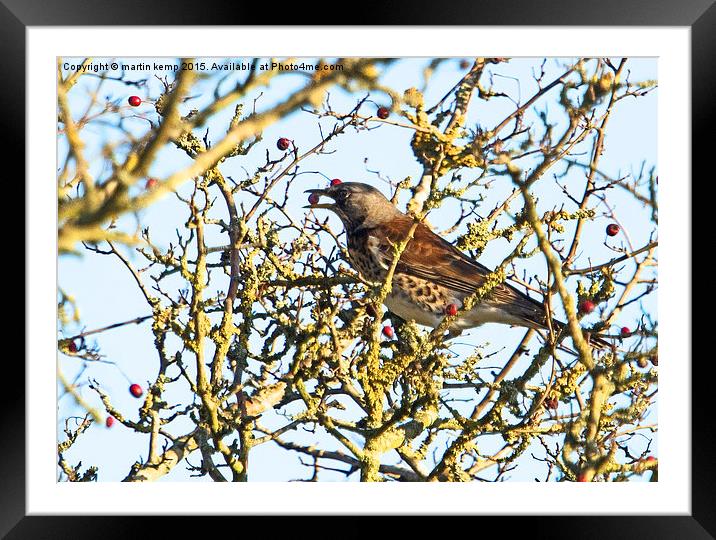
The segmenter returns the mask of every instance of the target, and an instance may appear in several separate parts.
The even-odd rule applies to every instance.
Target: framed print
[[[506,517],[523,533],[543,526],[559,537],[712,537],[716,528],[709,494],[713,479],[707,366],[692,364],[691,275],[691,178],[708,155],[715,9],[710,2],[605,4],[495,5],[386,9],[377,27],[361,13],[346,27],[292,19],[289,26],[254,26],[264,10],[251,5],[232,15],[217,6],[82,6],[75,1],[44,7],[4,1],[2,9],[6,41],[8,156],[25,150],[26,250],[26,370],[9,363],[4,447],[2,532],[10,538],[149,534],[148,515],[163,516],[159,526],[204,529],[204,520],[176,520],[180,516],[290,517],[329,516],[360,534],[374,516],[403,516],[422,529],[421,515],[473,521]]]

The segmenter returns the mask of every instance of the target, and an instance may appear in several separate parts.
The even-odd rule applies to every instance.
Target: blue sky
[[[308,157],[302,165],[302,172],[288,194],[287,212],[298,221],[305,215],[305,189],[324,186],[328,178],[369,182],[389,195],[388,180],[396,182],[410,176],[416,181],[422,172],[409,147],[412,131],[384,124],[373,131],[348,132],[327,147],[334,153]],[[84,328],[90,329],[148,314],[146,303],[127,270],[114,258],[87,253],[59,258],[59,285],[77,300]],[[145,386],[156,375],[156,355],[147,322],[103,333],[95,338],[107,360],[115,364],[92,364],[82,377],[92,376],[111,397],[113,405],[135,420],[141,402],[127,392],[131,381]],[[611,117],[600,169],[615,178],[656,165],[657,90],[639,99],[623,99]],[[109,429],[95,425],[82,436],[67,457],[100,467],[100,481],[122,480],[133,462],[146,456],[148,440],[119,425]],[[274,144],[279,137],[289,137],[303,151],[321,141],[316,116],[298,111],[264,131],[262,140],[250,155],[224,162],[222,173],[240,180],[262,163],[267,150],[274,159],[280,156]],[[250,480],[268,481],[307,477],[311,473],[292,456],[271,443],[252,449]],[[489,365],[500,367],[522,335],[523,330],[488,324],[459,338],[451,348],[459,358],[468,354],[477,343],[489,343],[486,349],[497,353]],[[541,66],[541,59],[521,58],[491,68],[495,88],[523,101],[537,89],[532,73]],[[150,228],[154,242],[163,247],[176,238],[174,229],[183,227],[187,213],[172,195],[141,212],[139,221]],[[609,200],[636,248],[648,243],[651,228],[646,211],[624,193],[613,192]],[[607,261],[616,254],[605,245],[604,228],[611,220],[598,216],[585,230],[578,267]],[[149,77],[147,87],[138,89],[108,80],[99,96],[124,105],[129,94],[152,99],[160,94],[161,85],[154,75],[171,77],[171,73],[133,72],[127,78]],[[421,87],[426,59],[414,58],[399,61],[385,71],[382,82],[400,92],[412,86]],[[509,100],[494,98],[488,101],[474,99],[466,126],[492,127],[515,108]],[[93,173],[99,180],[107,175],[100,152],[103,143],[124,138],[118,130],[105,126],[88,126],[84,133]],[[444,95],[464,73],[457,58],[442,63],[430,80],[424,99],[429,105]],[[257,110],[267,109],[306,81],[303,75],[280,76],[256,102]],[[513,189],[509,179],[496,177],[487,188],[471,194],[486,197],[476,212],[483,217]],[[179,150],[166,148],[154,164],[149,175],[163,178],[190,162]],[[549,174],[534,187],[540,210],[548,210],[565,199]],[[195,86],[184,113],[209,103],[218,75],[212,74]],[[656,317],[656,294],[629,307],[621,315],[617,326],[635,327],[642,308]],[[629,59],[630,80],[657,79],[656,59]],[[491,242],[479,260],[490,268],[499,264],[512,248],[506,239]],[[82,112],[87,102],[89,89],[94,88],[98,79],[84,76],[71,93],[73,110]],[[336,111],[349,111],[365,93],[333,90],[329,100]],[[448,203],[427,217],[438,231],[452,225],[456,206]],[[230,106],[209,121],[209,137],[217,141],[224,133],[234,110]],[[542,256],[518,262],[518,270],[529,275],[545,275]],[[536,108],[546,110],[552,120],[563,119],[555,91]],[[126,116],[122,125],[137,137],[147,130],[147,119]],[[59,403],[58,430],[64,417],[80,413],[67,395]],[[547,59],[545,81],[550,81],[570,59]],[[373,114],[377,105],[389,104],[388,97],[377,92],[365,106],[365,114]],[[585,172],[575,168],[559,182],[579,187]],[[124,109],[124,113],[157,119],[152,106],[144,104],[134,110]],[[70,379],[79,367],[77,359],[61,357],[61,367]],[[532,480],[535,472],[527,467],[511,472],[511,480]],[[189,475],[181,465],[162,481],[187,480]],[[125,216],[119,224],[131,232],[136,225],[134,216]],[[298,440],[309,442],[326,441],[321,436],[303,432]],[[210,245],[225,245],[226,239],[218,235],[208,237]],[[185,403],[186,394],[169,391],[166,396]],[[99,403],[85,386],[81,392],[91,403]],[[144,259],[126,250],[137,266],[144,266]],[[224,89],[246,73],[228,76]],[[280,426],[281,416],[266,419],[266,424]],[[322,478],[342,481],[343,475],[327,473]],[[342,230],[337,219],[330,216],[333,230]],[[607,242],[616,247],[623,241],[622,235]],[[59,140],[59,156],[64,156],[64,143]],[[596,322],[599,313],[593,313],[586,322]],[[464,171],[465,178],[475,177],[476,171]],[[245,103],[246,111],[252,106],[254,95]],[[332,121],[322,120],[321,125],[326,129]],[[196,465],[200,460],[195,456],[189,461]],[[339,448],[332,440],[327,447]],[[183,433],[177,424],[174,434]],[[572,191],[581,195],[581,186]],[[379,170],[380,177],[368,170]],[[179,191],[187,194],[187,185]]]

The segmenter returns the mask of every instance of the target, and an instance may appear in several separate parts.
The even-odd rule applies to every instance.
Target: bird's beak
[[[335,205],[331,203],[317,203],[312,205],[304,206],[304,208],[317,209],[317,208],[322,209],[326,209],[333,210]],[[317,194],[320,196],[326,196],[332,198],[330,194],[325,190],[323,189],[310,189],[305,191],[305,193]]]

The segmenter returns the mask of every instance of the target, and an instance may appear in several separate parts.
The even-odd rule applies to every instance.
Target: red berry
[[[387,119],[390,114],[389,108],[382,106],[378,108],[377,112],[377,116],[381,119]]]
[[[656,458],[653,456],[648,456],[646,459],[647,462],[652,462],[656,461]]]
[[[596,305],[592,300],[588,299],[585,299],[581,301],[579,305],[579,309],[582,313],[589,314],[594,311]]]
[[[76,345],[75,341],[70,341],[68,345],[68,350],[73,353],[76,353],[78,350],[77,343]]]
[[[132,395],[137,398],[141,397],[143,395],[143,391],[140,385],[135,383],[131,385],[130,384],[129,390]]]
[[[290,140],[286,138],[279,138],[277,142],[277,148],[282,151],[284,151],[288,149],[290,145]]]
[[[558,401],[557,399],[553,397],[554,398],[549,398],[544,401],[546,407],[554,410],[558,408]]]
[[[454,316],[457,314],[458,308],[456,304],[450,303],[452,304],[448,304],[445,308],[445,311],[446,315],[450,316]]]
[[[383,327],[382,332],[387,338],[391,339],[395,336],[394,331],[392,327],[387,325]]]
[[[111,428],[115,421],[115,418],[111,416],[108,416],[106,419],[105,424],[107,428]]]
[[[581,473],[577,476],[577,481],[580,482],[587,482],[587,476],[585,472]]]
[[[133,95],[128,98],[128,102],[130,106],[135,107],[139,106],[142,102],[141,98],[139,96]]]
[[[320,196],[316,193],[311,193],[308,198],[308,201],[312,206],[317,204],[320,200]]]
[[[606,233],[607,235],[612,237],[617,235],[620,231],[620,227],[619,225],[615,223],[610,223],[606,228]]]
[[[620,332],[622,336],[627,336],[632,333],[629,327],[624,326],[624,327],[621,328]]]
[[[331,186],[334,186],[338,185],[342,183],[342,180],[338,179],[339,178],[335,178],[331,180],[330,183]]]
[[[469,61],[464,59],[462,60],[461,60],[459,65],[460,69],[467,69],[470,65]]]
[[[155,178],[151,177],[147,179],[145,186],[146,190],[150,190],[157,186],[159,181]]]

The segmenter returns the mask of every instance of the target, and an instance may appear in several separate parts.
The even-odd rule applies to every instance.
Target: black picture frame
[[[439,2],[417,1],[356,6],[347,22],[351,25],[435,25],[688,26],[691,30],[692,156],[692,177],[712,183],[714,177],[710,161],[716,78],[714,74],[716,43],[716,7],[713,0],[546,0],[541,1],[495,0]],[[185,25],[317,24],[317,14],[334,14],[335,8],[315,4],[291,12],[288,4],[271,12],[269,20],[265,3],[239,4],[202,0],[200,9],[188,0],[143,2],[139,0],[124,0],[120,2],[69,0],[46,2],[22,0],[0,0],[0,26],[3,78],[0,88],[3,126],[1,131],[5,155],[31,155],[32,147],[25,140],[26,82],[26,47],[25,32],[28,26]],[[556,538],[714,538],[716,534],[716,506],[712,496],[716,482],[713,452],[716,440],[710,400],[713,368],[710,355],[692,369],[692,513],[688,516],[594,516],[450,517],[450,531],[459,526],[484,537],[488,525],[503,527],[509,521],[509,535]],[[157,526],[157,534],[172,534],[172,529],[181,530],[182,537],[198,534],[211,534],[214,529],[227,526],[229,518],[206,517],[202,519],[173,517],[158,519],[128,516],[25,516],[25,492],[26,448],[25,430],[35,428],[25,424],[25,384],[32,384],[32,376],[18,360],[11,360],[6,351],[3,378],[13,384],[3,384],[1,417],[3,439],[0,462],[0,535],[9,538],[120,538],[153,536],[149,529]],[[281,518],[265,517],[240,518],[243,527],[263,527],[270,518],[272,538],[280,534],[275,527],[288,528],[295,537],[313,530],[301,517]],[[437,523],[427,524],[422,517],[401,519],[400,536],[421,536]],[[374,529],[373,517],[357,516],[338,518],[357,522],[341,525],[341,537]],[[674,361],[690,362],[692,339],[684,347],[685,354]],[[17,160],[21,166],[13,178],[25,178],[24,162]],[[27,220],[32,220],[32,202],[26,199]],[[25,339],[30,339],[31,320],[26,322]],[[691,224],[688,217],[684,216],[684,235]],[[323,522],[322,530],[328,535],[333,527]],[[560,513],[559,500],[554,500],[554,514]],[[15,282],[26,273],[15,270]],[[25,290],[33,285],[24,278]],[[700,283],[709,278],[699,273]],[[16,179],[15,188],[25,185]],[[693,189],[695,182],[683,189]],[[11,178],[6,170],[5,182]]]

